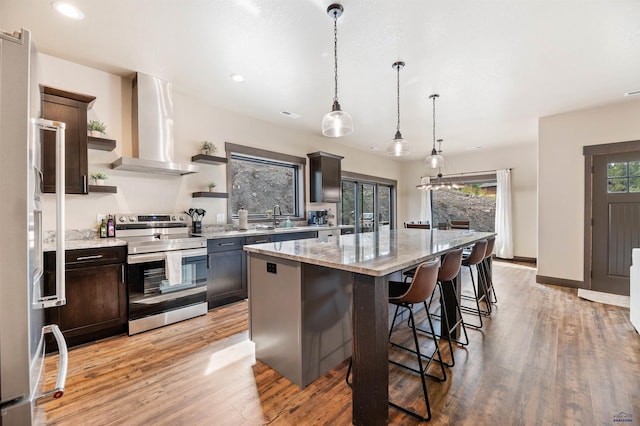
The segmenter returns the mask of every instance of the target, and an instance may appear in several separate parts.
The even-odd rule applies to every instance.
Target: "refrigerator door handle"
[[[34,134],[38,134],[40,130],[55,132],[56,138],[56,174],[55,178],[56,182],[56,281],[55,285],[56,289],[55,295],[49,296],[42,296],[40,292],[34,292],[34,305],[43,308],[59,306],[66,304],[65,283],[65,169],[65,123],[43,119],[32,119],[32,122],[35,127]]]
[[[43,327],[43,334],[52,333],[54,336],[58,345],[59,357],[59,361],[55,387],[54,389],[36,395],[34,399],[37,404],[45,403],[54,399],[57,399],[63,396],[67,376],[68,364],[68,355],[66,342],[64,337],[58,326],[53,324]]]

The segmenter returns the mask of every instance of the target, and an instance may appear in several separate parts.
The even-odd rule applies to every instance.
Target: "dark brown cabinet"
[[[323,152],[316,152],[307,154],[310,160],[310,202],[340,202],[341,174],[341,161],[344,157],[339,156]]]
[[[245,242],[245,237],[230,238],[212,239],[208,240],[208,265],[207,298],[209,309],[226,304],[245,299],[248,297],[247,285],[246,258],[246,254],[242,248]]]
[[[47,309],[45,314],[47,323],[58,324],[69,346],[81,344],[122,333],[127,332],[127,295],[124,274],[126,258],[126,246],[95,249],[69,250],[65,253],[65,271],[66,305]],[[55,252],[45,252],[45,286],[51,289],[55,280]]]
[[[49,120],[65,122],[65,190],[67,194],[88,194],[88,162],[87,149],[88,145],[87,130],[87,112],[96,97],[41,86],[42,117]],[[42,145],[42,171],[43,175],[42,192],[49,193],[55,192],[55,136],[53,132],[42,131],[41,141]]]

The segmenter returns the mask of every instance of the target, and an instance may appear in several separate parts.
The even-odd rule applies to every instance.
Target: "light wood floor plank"
[[[435,425],[588,425],[613,424],[615,416],[621,412],[632,415],[633,424],[640,424],[640,337],[629,323],[629,309],[578,299],[576,290],[535,283],[535,269],[495,261],[494,279],[499,302],[482,331],[469,331],[471,342],[467,348],[455,348],[456,366],[447,370],[448,379],[445,383],[428,382]],[[212,311],[205,316],[133,336],[120,336],[69,350],[69,372],[65,396],[60,400],[38,407],[37,424],[55,425],[348,425],[351,421],[351,393],[344,381],[347,363],[342,363],[302,391],[255,358],[252,344],[248,339],[247,303],[242,302]],[[418,377],[390,366],[390,396],[424,414],[424,407]],[[390,408],[390,424],[415,425],[415,419]],[[58,356],[49,356],[46,363],[49,371],[55,368]]]

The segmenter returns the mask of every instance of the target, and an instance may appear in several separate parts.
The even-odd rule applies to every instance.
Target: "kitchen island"
[[[354,424],[386,424],[388,417],[388,367],[387,363],[388,315],[388,281],[396,274],[399,279],[401,271],[460,247],[494,236],[494,233],[459,230],[435,230],[403,229],[323,238],[252,245],[244,248],[249,254],[249,315],[251,339],[256,344],[256,357],[302,387],[350,356],[353,347],[353,375],[352,416]]]

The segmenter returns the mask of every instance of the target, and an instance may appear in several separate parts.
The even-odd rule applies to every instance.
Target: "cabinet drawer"
[[[207,244],[207,249],[209,253],[214,252],[228,251],[235,250],[241,250],[244,244],[245,237],[236,237],[232,238],[228,238],[208,239]]]
[[[120,246],[116,247],[94,248],[89,249],[65,250],[65,269],[74,269],[89,266],[96,266],[110,264],[126,263],[126,246]],[[45,255],[45,269],[49,271],[55,271],[55,252],[47,252]]]
[[[273,242],[273,235],[258,235],[256,236],[250,236],[246,237],[246,244],[248,245],[253,244],[268,243]]]
[[[306,231],[304,232],[297,232],[289,233],[277,234],[273,236],[273,242],[286,241],[303,239],[316,238],[319,234],[315,231]]]
[[[355,232],[354,228],[347,228],[345,229],[341,229],[341,235],[346,235],[353,234]]]

